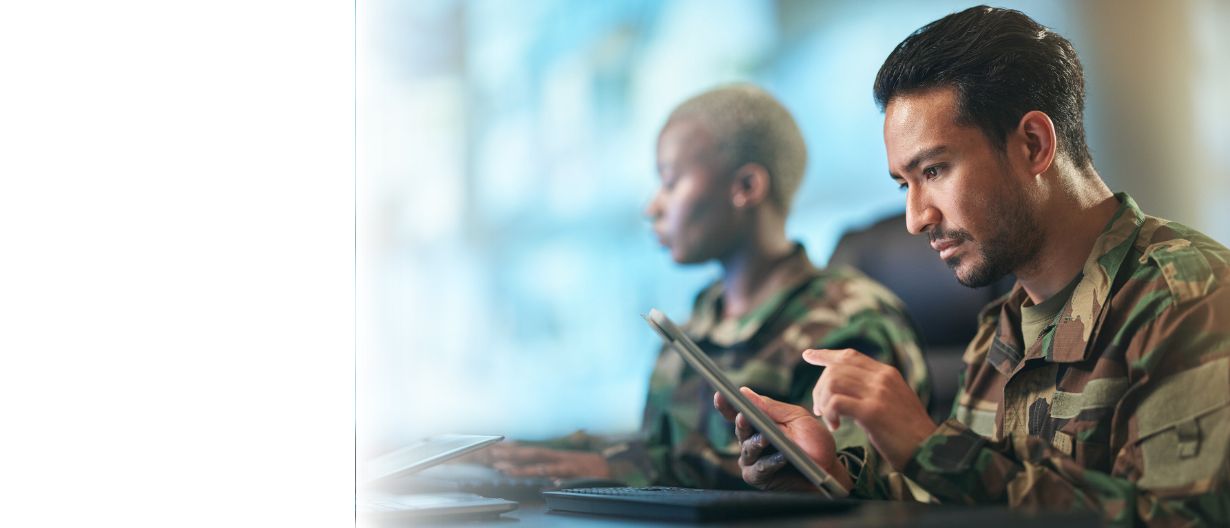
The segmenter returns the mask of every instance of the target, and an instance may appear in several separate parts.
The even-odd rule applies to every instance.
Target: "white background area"
[[[0,416],[0,526],[353,526],[354,223],[353,132],[354,5],[346,2],[237,1],[175,2],[121,0],[105,2],[5,2],[0,9]]]

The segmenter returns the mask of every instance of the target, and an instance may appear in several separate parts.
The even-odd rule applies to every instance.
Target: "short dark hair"
[[[956,89],[959,123],[977,126],[1001,150],[1006,149],[1007,134],[1015,128],[1025,113],[1036,109],[1046,113],[1055,125],[1059,152],[1065,152],[1073,163],[1082,168],[1092,161],[1086,141],[1083,123],[1084,101],[1084,76],[1075,49],[1069,41],[1019,11],[982,5],[949,15],[925,25],[902,41],[887,58],[877,74],[874,87],[875,100],[882,112],[894,96],[940,87],[951,87]]]

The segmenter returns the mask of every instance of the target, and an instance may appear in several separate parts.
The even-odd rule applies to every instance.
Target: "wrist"
[[[845,489],[850,492],[854,487],[854,478],[851,474],[846,465],[841,462],[838,457],[834,457],[831,463],[822,467],[825,471]]]
[[[589,459],[589,463],[585,465],[591,469],[588,471],[592,476],[600,478],[609,478],[613,477],[610,463],[602,454],[596,453],[585,453]]]
[[[936,430],[936,426],[928,421],[927,425],[921,425],[909,432],[898,436],[898,441],[892,443],[891,449],[882,452],[895,471],[902,471],[918,451],[921,446]]]

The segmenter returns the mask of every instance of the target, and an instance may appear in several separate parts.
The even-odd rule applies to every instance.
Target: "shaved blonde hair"
[[[800,130],[790,113],[780,102],[765,90],[749,84],[732,84],[718,87],[695,96],[680,104],[672,113],[663,129],[676,121],[692,120],[707,128],[714,138],[718,151],[726,155],[729,168],[734,169],[748,163],[758,163],[767,169],[770,181],[770,199],[784,214],[789,212],[794,195],[802,181],[807,159],[806,146]]]

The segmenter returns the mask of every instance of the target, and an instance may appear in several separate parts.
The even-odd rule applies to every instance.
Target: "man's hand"
[[[847,416],[865,430],[871,443],[898,471],[902,470],[922,442],[933,433],[937,426],[930,418],[920,401],[896,369],[851,349],[837,350],[816,349],[803,352],[803,359],[811,364],[825,367],[813,391],[813,412],[823,417],[832,430],[840,425],[840,417]]]
[[[588,477],[603,478],[611,478],[611,472],[606,459],[597,453],[560,450],[540,447],[524,446],[509,442],[505,442],[490,447],[476,454],[474,460],[492,467],[510,476],[544,476],[558,478]]]
[[[794,468],[789,463],[781,452],[775,450],[761,434],[755,431],[742,413],[738,413],[720,393],[714,393],[714,405],[726,419],[735,422],[736,435],[742,445],[738,462],[742,471],[742,477],[749,485],[766,490],[815,491],[816,487]],[[842,464],[837,462],[833,437],[816,418],[801,407],[780,402],[757,394],[748,388],[743,387],[739,390],[776,423],[778,427],[812,459],[847,489],[853,489],[852,480]]]

